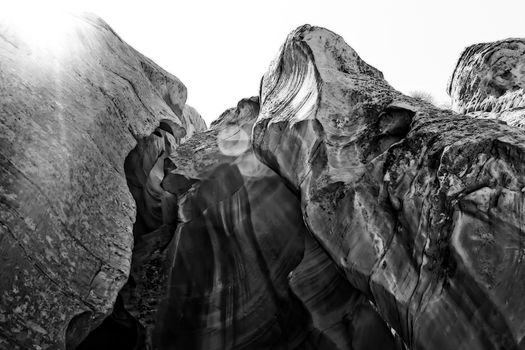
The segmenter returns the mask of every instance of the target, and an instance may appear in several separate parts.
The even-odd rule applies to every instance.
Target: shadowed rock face
[[[524,253],[522,217],[524,213],[525,157],[525,136],[516,129],[490,120],[478,120],[437,109],[426,103],[401,95],[387,84],[379,71],[365,63],[339,36],[325,29],[304,25],[291,33],[263,79],[261,90],[261,111],[253,130],[253,146],[258,157],[285,179],[291,188],[300,193],[303,216],[306,225],[345,274],[347,279],[373,302],[381,315],[401,336],[410,349],[512,349],[522,345],[525,333],[524,286],[520,283],[525,277],[522,260]]]
[[[255,158],[251,150],[249,133],[259,111],[258,98],[242,99],[237,106],[224,113],[212,126],[212,130],[196,135],[178,148],[170,157],[173,166],[162,182],[162,188],[178,197],[178,223],[175,235],[169,245],[167,256],[168,285],[158,313],[152,339],[155,349],[307,349],[394,349],[396,345],[389,329],[364,297],[346,281],[304,226],[297,196],[287,188],[281,178]]]
[[[525,123],[525,39],[508,39],[490,43],[475,44],[469,47],[463,52],[458,62],[449,84],[448,92],[452,99],[453,109],[457,112],[480,118],[493,118],[504,121],[510,125],[524,127]]]
[[[184,108],[186,89],[181,82],[123,42],[103,21],[96,17],[63,15],[61,35],[39,42],[7,18],[0,21],[0,246],[1,255],[0,304],[0,348],[72,349],[111,312],[118,293],[128,277],[133,239],[131,227],[135,219],[135,207],[125,179],[124,160],[135,146],[136,140],[151,134],[163,119],[187,127],[176,115]]]
[[[180,144],[181,139],[185,136],[185,129],[168,120],[161,120],[159,127],[149,136],[139,140],[137,146],[127,157],[125,163],[125,169],[128,186],[137,206],[137,216],[133,229],[134,243],[130,276],[128,282],[121,292],[124,308],[133,318],[139,322],[141,328],[149,329],[153,323],[153,319],[157,310],[158,300],[165,285],[165,279],[160,270],[162,263],[165,259],[164,250],[172,237],[177,223],[177,198],[162,189],[161,184],[166,172],[165,168],[169,164],[169,157]],[[145,339],[147,332],[142,332],[139,336]]]

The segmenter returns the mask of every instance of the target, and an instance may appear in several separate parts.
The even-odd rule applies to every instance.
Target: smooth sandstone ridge
[[[513,126],[525,127],[525,39],[514,38],[488,43],[475,44],[469,47],[462,53],[449,83],[448,91],[452,101],[453,109],[457,112],[480,118],[491,118],[503,121]]]
[[[286,180],[290,187],[300,192],[302,212],[306,225],[351,283],[374,303],[383,319],[396,330],[410,349],[514,349],[523,344],[525,332],[524,288],[523,249],[523,229],[525,170],[525,135],[515,128],[489,120],[479,120],[435,108],[431,105],[402,95],[387,84],[379,71],[360,59],[356,52],[339,36],[325,29],[306,25],[291,33],[262,81],[261,92],[261,111],[253,130],[253,146],[258,157]]]
[[[128,278],[133,244],[132,226],[135,220],[135,205],[126,182],[124,161],[139,139],[148,136],[157,128],[160,120],[168,120],[185,128],[202,130],[202,120],[198,126],[189,125],[182,116],[186,98],[186,88],[179,80],[136,51],[120,39],[106,23],[94,16],[63,15],[59,19],[64,28],[45,40],[37,40],[36,36],[8,19],[0,21],[0,257],[1,264],[0,293],[0,348],[23,349],[72,349],[111,312],[118,293]]]

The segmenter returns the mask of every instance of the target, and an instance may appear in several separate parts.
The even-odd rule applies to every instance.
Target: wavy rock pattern
[[[513,349],[524,346],[525,325],[523,271],[523,229],[525,170],[525,136],[514,128],[488,120],[479,120],[437,109],[426,103],[401,95],[386,83],[379,71],[365,63],[339,36],[325,29],[304,25],[291,33],[263,80],[261,90],[261,111],[253,130],[253,145],[257,156],[286,180],[289,186],[300,193],[303,216],[306,224],[350,282],[373,302],[381,315],[401,336],[410,349]]]
[[[242,99],[237,106],[222,114],[209,131],[196,135],[178,148],[170,157],[175,167],[163,178],[162,187],[179,198],[179,222],[175,235],[168,248],[168,289],[161,305],[152,339],[157,349],[206,349],[366,349],[371,348],[394,349],[396,345],[389,329],[364,297],[342,277],[326,254],[309,234],[304,224],[296,195],[286,187],[281,178],[255,158],[251,150],[249,133],[259,111],[258,98]]]
[[[186,104],[186,87],[178,80],[122,41],[104,22],[94,16],[66,16],[59,22],[70,27],[41,42],[10,19],[0,20],[0,245],[2,268],[0,283],[0,348],[25,349],[359,349],[525,349],[524,256],[525,136],[517,129],[494,121],[474,119],[440,110],[424,102],[401,95],[385,82],[381,73],[363,61],[340,37],[326,29],[304,26],[291,33],[263,79],[260,97],[244,99],[221,115],[208,129],[197,111]],[[457,110],[523,127],[524,41],[510,40],[473,46],[463,53],[449,87]]]
[[[393,337],[389,329],[365,296],[357,291],[344,277],[325,251],[313,237],[308,233],[305,237],[304,255],[302,261],[289,275],[289,284],[295,294],[301,301],[311,315],[314,327],[337,345],[337,349],[404,349],[399,337]],[[323,349],[321,346],[315,349]]]
[[[9,19],[0,20],[0,194],[0,245],[2,268],[0,283],[0,348],[25,349],[72,349],[111,312],[118,293],[128,277],[133,239],[131,230],[135,217],[135,207],[125,179],[124,160],[136,144],[136,140],[151,134],[163,119],[175,124],[182,124],[177,115],[184,108],[186,89],[180,81],[137,52],[120,39],[105,22],[96,17],[64,15],[56,20],[63,26],[53,37],[35,42],[33,34]]]
[[[521,127],[525,127],[525,39],[509,39],[495,42],[472,45],[463,52],[458,62],[449,84],[448,91],[452,99],[453,109],[458,112],[481,118],[492,118],[504,121],[510,125]]]

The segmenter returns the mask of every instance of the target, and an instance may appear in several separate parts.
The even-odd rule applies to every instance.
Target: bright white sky
[[[96,13],[112,26],[123,39],[164,68],[181,79],[188,89],[188,103],[196,108],[209,123],[242,98],[257,95],[260,79],[290,31],[305,23],[325,27],[343,36],[348,44],[354,48],[363,59],[382,71],[390,84],[405,94],[418,89],[431,93],[438,102],[447,102],[446,85],[461,51],[470,44],[514,37],[525,37],[525,0],[447,0],[435,1],[411,0],[389,1],[283,0],[242,1],[238,0],[204,1],[193,0],[177,1],[116,1],[104,0],[62,1],[56,0],[45,3]]]

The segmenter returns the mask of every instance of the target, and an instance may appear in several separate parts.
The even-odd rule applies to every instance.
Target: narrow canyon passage
[[[244,98],[208,126],[197,110],[186,103],[188,92],[184,83],[124,42],[107,23],[93,15],[63,15],[70,31],[54,39],[65,47],[39,42],[9,22],[0,21],[0,331],[0,349],[69,350],[81,349],[154,350],[297,349],[358,350],[525,349],[525,234],[525,153],[524,112],[525,40],[511,39],[471,46],[461,55],[449,85],[453,111],[395,91],[379,70],[366,63],[339,35],[324,28],[304,25],[291,32],[260,82],[259,96]]]
[[[137,203],[137,218],[134,228],[135,243],[130,279],[121,292],[114,311],[101,326],[91,333],[80,348],[90,347],[131,349],[149,346],[160,349],[250,349],[254,348],[291,349],[400,349],[387,327],[364,296],[350,285],[304,226],[297,196],[275,173],[257,161],[239,136],[253,124],[259,109],[257,99],[244,99],[213,126],[214,130],[198,134],[187,145],[179,144],[168,124],[163,124],[150,136],[142,140],[127,158],[125,168],[130,189]],[[203,160],[186,170],[188,156]],[[225,133],[235,136],[222,140]]]

